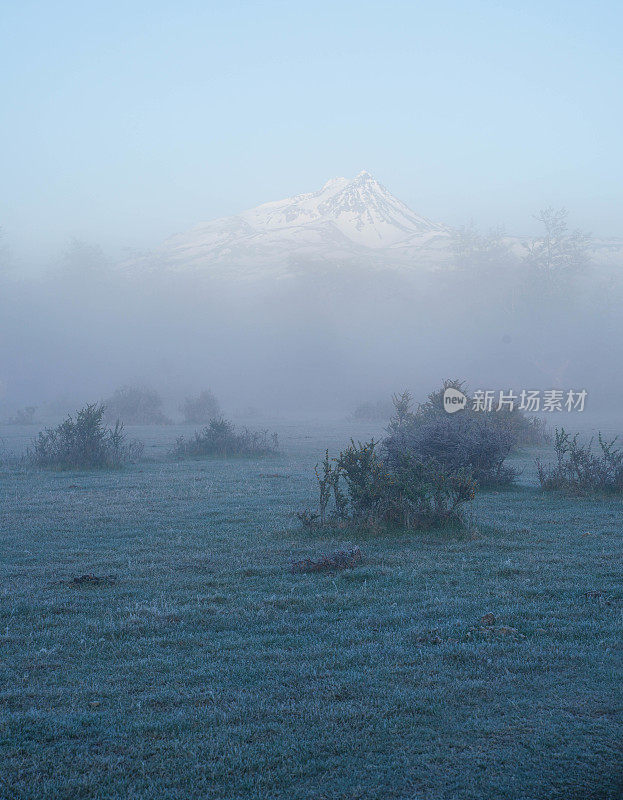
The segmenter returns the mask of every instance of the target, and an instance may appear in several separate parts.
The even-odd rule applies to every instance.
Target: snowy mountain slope
[[[420,216],[399,200],[365,170],[352,179],[334,178],[317,191],[263,204],[234,216],[203,223],[187,231],[171,237],[149,254],[121,265],[126,269],[201,274],[219,279],[243,278],[286,277],[296,273],[345,265],[355,268],[412,270],[451,264],[451,228]],[[594,259],[605,267],[619,268],[623,251],[623,242],[616,240],[594,242]],[[522,239],[506,236],[506,242],[519,257],[524,253]]]
[[[411,235],[445,231],[444,227],[417,215],[393,196],[367,172],[363,171],[350,181],[344,178],[336,178],[327,182],[320,191],[301,195],[288,200],[264,204],[242,214],[241,218],[258,230],[295,230],[315,224],[331,224],[353,243],[372,248],[384,248]]]
[[[318,191],[264,204],[237,215],[201,224],[186,232],[172,236],[148,256],[140,260],[144,266],[182,270],[190,269],[230,275],[287,274],[293,264],[308,261],[340,261],[353,259],[378,266],[407,258],[420,249],[424,252],[439,250],[439,243],[447,242],[449,231],[446,227],[418,215],[396,198],[367,172],[362,171],[354,179],[336,178],[329,181]]]

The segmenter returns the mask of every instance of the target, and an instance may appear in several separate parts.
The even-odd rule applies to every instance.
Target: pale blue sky
[[[124,247],[150,247],[175,231],[273,199],[319,188],[329,177],[368,170],[419,213],[457,225],[472,218],[484,227],[502,222],[513,233],[530,230],[530,214],[548,204],[568,206],[572,221],[600,235],[623,235],[621,3],[611,2],[338,2],[61,2],[1,2],[0,82],[3,100],[0,111],[1,194],[0,224],[16,252],[51,252],[75,235],[117,252]]]

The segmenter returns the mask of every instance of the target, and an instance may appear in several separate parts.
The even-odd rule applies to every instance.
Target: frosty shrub
[[[474,401],[463,381],[455,380],[445,380],[440,388],[429,395],[425,403],[419,405],[416,415],[419,419],[437,416],[444,418],[451,416],[446,413],[443,407],[443,398],[446,388],[455,388],[467,396],[468,400],[466,408],[453,417],[473,416],[479,419],[485,419],[498,428],[513,439],[513,445],[531,446],[549,443],[550,439],[545,420],[536,416],[529,416],[516,405],[511,410],[506,406],[500,410],[482,411],[473,411]]]
[[[547,491],[562,491],[578,495],[603,494],[623,493],[623,450],[616,447],[617,438],[607,442],[599,432],[598,439],[598,448],[594,448],[594,439],[584,443],[579,442],[579,433],[572,436],[563,429],[556,429],[554,443],[557,461],[551,465],[544,465],[541,461],[537,461],[538,476],[542,488]]]
[[[351,439],[351,444],[331,462],[327,452],[324,461],[315,469],[319,490],[319,513],[304,511],[297,515],[305,526],[332,524],[355,524],[370,528],[389,528],[422,529],[459,524],[463,522],[465,504],[474,498],[476,486],[468,470],[453,471],[433,460],[422,461],[408,452],[392,463],[380,455],[379,442],[356,443]]]
[[[67,419],[55,428],[47,428],[39,434],[28,454],[29,460],[37,466],[45,468],[66,469],[118,468],[125,463],[140,459],[144,447],[138,442],[127,442],[122,425],[118,420],[113,428],[107,427],[103,421],[105,410],[103,405],[91,404],[77,412],[75,419],[70,415]]]
[[[407,455],[424,463],[433,461],[451,472],[468,471],[479,486],[488,487],[508,485],[516,479],[516,472],[504,463],[517,441],[517,430],[496,412],[473,412],[470,401],[464,410],[454,414],[449,414],[443,410],[443,394],[446,388],[451,387],[468,394],[460,381],[446,381],[443,387],[429,396],[427,401],[419,406],[416,412],[411,411],[411,398],[407,392],[394,398],[395,412],[388,429],[388,435],[382,443],[385,459],[391,465],[400,463]]]
[[[219,404],[215,396],[210,390],[202,391],[196,398],[187,397],[180,408],[184,418],[184,422],[192,424],[207,424],[212,420],[220,417],[220,411]]]
[[[267,431],[252,431],[245,428],[238,431],[230,421],[223,419],[214,419],[204,428],[200,431],[195,432],[194,437],[187,439],[181,436],[177,440],[172,454],[179,458],[189,457],[216,456],[224,457],[233,456],[258,456],[272,454],[278,452],[278,441],[277,434],[270,435]]]
[[[431,458],[422,459],[414,453],[406,451],[398,458],[390,460],[377,452],[377,444],[373,440],[365,444],[351,442],[350,446],[340,454],[337,463],[346,485],[351,513],[355,520],[371,524],[380,523],[388,526],[418,529],[454,524],[462,521],[462,507],[475,497],[475,484],[468,469],[454,470]]]
[[[118,420],[130,425],[156,425],[169,424],[170,420],[164,414],[162,408],[162,399],[155,390],[143,387],[133,386],[125,386],[116,390],[112,396],[104,402],[105,412],[105,419],[110,422]]]
[[[501,429],[506,431],[512,435],[515,441],[515,445],[525,447],[539,446],[551,443],[551,437],[548,430],[546,421],[540,417],[527,415],[517,408],[512,411],[506,409],[489,413],[489,417]]]

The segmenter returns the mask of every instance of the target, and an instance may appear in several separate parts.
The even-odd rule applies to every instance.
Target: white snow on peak
[[[201,224],[189,231],[170,237],[151,255],[180,269],[187,265],[210,268],[220,263],[256,272],[265,265],[308,258],[327,260],[369,256],[377,259],[386,249],[388,255],[430,245],[431,240],[447,236],[447,228],[418,215],[396,198],[365,169],[352,179],[337,177],[328,181],[317,191],[263,204],[234,216]]]
[[[336,178],[328,181],[320,191],[300,195],[281,201],[266,203],[239,215],[256,230],[295,229],[307,225],[330,224],[355,244],[376,249],[390,246],[413,235],[445,230],[443,227],[415,214],[403,203],[393,196],[368,172],[362,171],[354,179]]]

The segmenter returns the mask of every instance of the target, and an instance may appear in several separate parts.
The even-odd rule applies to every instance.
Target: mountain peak
[[[331,220],[336,227],[353,242],[366,247],[376,249],[392,246],[413,236],[444,231],[444,227],[417,215],[407,206],[395,197],[366,170],[362,170],[352,180],[336,179],[327,182],[319,194],[308,197],[318,197],[317,212],[325,219]]]
[[[403,256],[415,249],[426,247],[440,235],[445,238],[447,228],[418,215],[394,196],[367,171],[362,169],[354,178],[336,177],[329,180],[319,190],[278,201],[269,202],[234,216],[202,224],[187,232],[171,237],[156,252],[158,256],[180,268],[191,263],[197,266],[223,264],[254,271],[262,264],[275,265],[295,260],[377,259],[376,250],[386,261]]]

